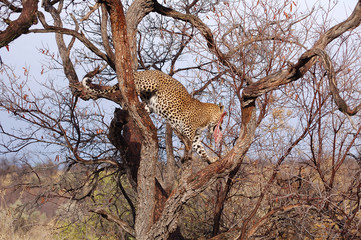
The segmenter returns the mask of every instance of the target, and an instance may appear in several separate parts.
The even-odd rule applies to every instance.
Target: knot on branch
[[[114,112],[114,117],[111,122],[109,128],[108,138],[113,145],[119,150],[123,151],[124,147],[127,145],[123,137],[122,138],[122,133],[124,125],[128,123],[128,120],[129,116],[128,112],[120,109],[121,108],[116,108]]]
[[[114,111],[114,117],[111,122],[109,128],[108,138],[115,147],[119,152],[122,159],[122,165],[128,174],[129,180],[133,187],[136,188],[137,176],[137,172],[139,167],[141,146],[142,141],[141,139],[141,135],[138,131],[134,123],[129,116],[128,111],[117,108]]]

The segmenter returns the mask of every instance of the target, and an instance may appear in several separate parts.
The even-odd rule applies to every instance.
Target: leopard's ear
[[[224,110],[224,107],[220,102],[218,105],[220,109],[220,110],[223,114]]]

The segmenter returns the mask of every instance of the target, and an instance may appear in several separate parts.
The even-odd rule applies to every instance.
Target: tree
[[[30,123],[31,131],[21,135],[1,129],[12,140],[2,145],[9,151],[15,151],[33,143],[57,144],[67,150],[66,159],[68,170],[78,165],[86,166],[83,176],[77,176],[78,185],[71,182],[63,188],[67,191],[55,194],[80,201],[91,197],[94,201],[100,178],[116,176],[117,196],[124,196],[134,218],[125,220],[115,206],[97,205],[89,210],[118,225],[121,230],[138,239],[181,239],[189,231],[196,235],[219,239],[247,239],[251,237],[272,235],[281,236],[317,234],[317,229],[312,229],[312,221],[319,219],[323,227],[329,219],[334,236],[357,237],[360,209],[360,187],[359,170],[350,171],[353,181],[347,182],[348,190],[336,186],[346,163],[359,158],[356,154],[361,126],[357,124],[361,107],[359,89],[358,27],[361,22],[361,1],[358,1],[351,15],[344,21],[329,28],[327,18],[318,25],[317,13],[329,13],[330,9],[319,8],[300,15],[295,1],[287,1],[280,5],[277,1],[183,1],[164,5],[154,0],[139,0],[131,1],[105,0],[94,3],[78,1],[43,1],[41,8],[34,11],[41,25],[32,26],[34,13],[30,14],[30,25],[17,22],[27,10],[29,1],[10,3],[2,0],[1,9],[9,14],[22,10],[18,20],[5,20],[10,24],[0,33],[7,36],[0,46],[5,46],[22,33],[54,33],[60,59],[56,59],[64,71],[71,93],[64,93],[51,86],[53,94],[41,99],[34,91],[24,89],[24,85],[14,78],[6,65],[2,66],[11,83],[3,86],[1,107]],[[221,158],[213,164],[196,167],[197,157],[182,163],[180,174],[176,175],[178,159],[183,157],[177,151],[183,146],[173,141],[170,126],[158,133],[165,136],[158,141],[156,125],[162,125],[162,121],[150,118],[135,93],[133,71],[151,69],[159,69],[180,77],[188,73],[186,85],[193,88],[192,95],[208,100],[225,102],[228,107],[227,135],[218,154]],[[89,104],[83,106],[79,99],[88,100],[81,84],[76,63],[88,71],[85,75],[107,81],[116,77],[120,90],[105,97],[119,106],[108,129],[108,138],[117,151],[112,150],[105,137],[103,115],[89,109]],[[207,219],[201,229],[192,229],[181,226],[192,212]],[[276,220],[286,226],[302,222],[303,228],[286,231],[275,226]],[[213,205],[194,201],[202,197],[214,201]],[[46,138],[36,135],[39,129],[48,134]],[[131,187],[124,188],[123,174]],[[285,166],[293,165],[293,170],[288,173]],[[257,182],[252,176],[251,172],[260,177]],[[103,82],[95,87],[108,88]],[[14,35],[12,25],[20,30]],[[215,206],[212,215],[208,212],[211,207]],[[130,191],[136,195],[135,199],[130,196]],[[328,127],[333,133],[325,132]],[[58,110],[48,110],[50,106]]]

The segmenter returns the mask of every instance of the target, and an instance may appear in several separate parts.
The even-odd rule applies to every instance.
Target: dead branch
[[[94,213],[98,214],[105,219],[115,223],[122,229],[134,237],[135,236],[135,232],[133,228],[132,228],[124,221],[120,219],[116,216],[112,214],[107,212],[106,210],[102,209],[92,209],[94,210],[90,210],[90,212],[94,212]]]

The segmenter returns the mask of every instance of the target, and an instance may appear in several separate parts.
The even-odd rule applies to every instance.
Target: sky
[[[47,79],[55,79],[63,73],[50,71],[52,72],[41,74],[42,70],[46,64],[46,62],[42,53],[41,49],[46,48],[52,49],[56,55],[57,53],[57,46],[56,46],[54,34],[46,33],[42,34],[31,34],[23,35],[10,44],[9,45],[9,51],[5,48],[0,48],[0,56],[2,61],[8,65],[14,67],[17,74],[22,74],[25,68],[30,69],[30,80],[41,82],[43,82]],[[333,9],[332,13],[335,23],[342,21],[350,14],[357,0],[345,0],[343,1],[338,1],[338,5]],[[0,122],[6,129],[15,128],[20,124],[12,119],[4,112],[0,112]],[[302,9],[310,9],[315,4],[327,5],[328,0],[316,1],[317,0],[299,1],[298,6]]]

